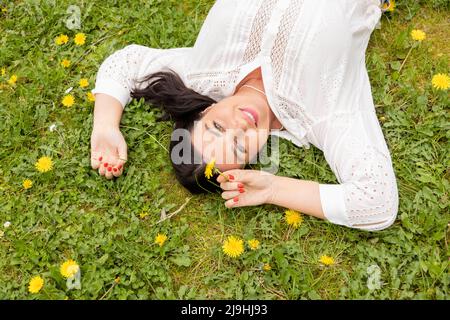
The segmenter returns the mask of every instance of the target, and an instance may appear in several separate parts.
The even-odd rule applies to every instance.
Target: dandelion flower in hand
[[[335,262],[334,258],[326,255],[322,255],[324,256],[321,256],[319,261],[323,264],[327,266],[334,265],[335,263]]]
[[[229,236],[227,240],[224,241],[222,248],[224,253],[230,257],[235,258],[241,255],[244,251],[244,247],[243,240],[240,239],[233,236]]]
[[[40,158],[35,164],[36,169],[40,172],[45,172],[50,171],[53,167],[52,159],[50,157],[44,156]]]
[[[74,276],[74,275],[78,273],[79,269],[79,266],[74,260],[70,259],[66,261],[60,266],[60,272],[65,278],[69,278]]]
[[[259,248],[260,244],[259,240],[255,239],[250,239],[252,240],[248,240],[248,242],[247,242],[251,250],[257,250]]]
[[[213,172],[215,168],[215,158],[212,158],[208,164],[206,165],[205,172],[205,176],[208,180],[209,179],[213,176]]]
[[[30,293],[38,293],[42,288],[44,284],[44,280],[39,276],[35,276],[30,280],[28,289]]]
[[[285,220],[287,224],[293,226],[294,228],[298,228],[301,224],[303,220],[303,218],[299,212],[292,210],[286,210],[285,213]]]
[[[157,234],[157,236],[155,238],[155,243],[158,244],[161,248],[167,239],[167,236],[164,234]]]
[[[445,74],[440,73],[435,75],[434,75],[432,79],[432,84],[434,88],[441,90],[445,90],[449,89],[450,85],[450,78],[449,76]]]
[[[416,29],[411,31],[411,38],[416,41],[422,41],[426,38],[426,34],[425,32],[421,30]]]

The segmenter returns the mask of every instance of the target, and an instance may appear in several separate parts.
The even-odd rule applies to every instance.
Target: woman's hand
[[[123,167],[127,159],[127,146],[124,138],[118,126],[94,126],[91,136],[91,165],[93,169],[98,169],[100,175],[104,175],[107,179],[111,179],[113,176],[117,177],[121,175],[123,171]]]
[[[229,208],[234,207],[253,206],[270,203],[274,194],[274,190],[273,190],[275,175],[259,170],[249,170],[238,169],[222,172],[229,178],[228,182],[221,174],[216,180],[220,183],[220,187],[225,191],[222,194],[222,198],[226,199],[225,206]]]

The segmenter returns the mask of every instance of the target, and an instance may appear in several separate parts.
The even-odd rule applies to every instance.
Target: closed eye
[[[215,128],[219,131],[223,133],[224,132],[225,132],[224,128],[219,124],[215,121],[213,121],[213,124]]]

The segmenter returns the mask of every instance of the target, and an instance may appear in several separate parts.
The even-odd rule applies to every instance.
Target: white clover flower
[[[53,125],[49,126],[49,129],[52,133],[55,129],[56,131],[57,125],[56,124],[51,124]]]
[[[3,228],[9,228],[11,226],[11,222],[10,221],[6,221],[3,226],[5,227]]]

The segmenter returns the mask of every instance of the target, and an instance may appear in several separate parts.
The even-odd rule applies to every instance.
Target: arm
[[[93,169],[98,169],[100,174],[109,179],[120,176],[123,171],[123,167],[127,158],[127,146],[119,127],[124,107],[131,101],[131,91],[141,85],[145,87],[145,83],[137,83],[141,78],[149,74],[160,70],[168,66],[183,78],[184,56],[191,48],[156,49],[133,44],[115,52],[102,63],[97,74],[95,87],[92,91],[96,98],[93,121],[93,128],[91,138],[91,165]]]

